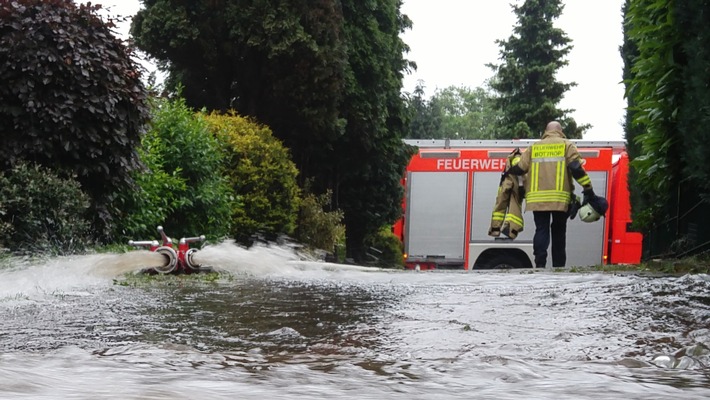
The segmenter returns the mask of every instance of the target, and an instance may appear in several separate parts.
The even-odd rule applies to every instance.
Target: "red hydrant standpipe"
[[[180,239],[179,243],[176,250],[173,245],[172,239],[167,236],[164,232],[162,226],[158,226],[157,229],[161,236],[162,240],[162,246],[156,241],[129,241],[128,245],[149,247],[150,251],[156,252],[165,256],[166,264],[162,266],[152,268],[155,272],[163,274],[175,272],[178,273],[182,272],[185,273],[197,272],[203,267],[193,260],[193,255],[199,250],[188,247],[190,243],[203,241],[206,239],[204,235]]]

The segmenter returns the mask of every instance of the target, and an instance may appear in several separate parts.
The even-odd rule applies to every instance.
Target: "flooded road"
[[[222,272],[215,280],[159,276],[154,279],[128,279],[124,272],[137,270],[154,255],[139,251],[122,255],[94,255],[38,261],[0,260],[0,399],[316,399],[648,399],[701,399],[710,397],[710,277],[703,275],[671,277],[541,271],[427,272],[373,270],[358,267],[303,261],[287,248],[258,247],[247,250],[228,244],[204,248],[199,255]]]

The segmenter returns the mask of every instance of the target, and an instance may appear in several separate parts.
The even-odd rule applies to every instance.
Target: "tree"
[[[147,92],[140,80],[139,66],[131,59],[130,50],[111,33],[112,23],[102,21],[97,12],[101,6],[76,5],[70,0],[18,0],[0,2],[0,92],[0,170],[6,170],[23,160],[50,168],[64,176],[75,175],[83,188],[93,199],[93,214],[100,218],[98,228],[103,232],[113,213],[112,202],[114,193],[131,183],[130,172],[139,165],[135,149],[148,119]]]
[[[408,49],[399,35],[411,25],[411,21],[399,12],[402,0],[379,0],[375,1],[343,0],[342,5],[345,24],[344,33],[348,51],[348,67],[346,71],[346,85],[341,115],[347,122],[345,133],[336,148],[334,163],[337,180],[336,192],[337,204],[345,212],[346,238],[346,248],[349,256],[358,261],[364,261],[366,250],[364,245],[367,235],[376,233],[384,225],[390,225],[401,216],[401,202],[403,191],[400,182],[413,151],[402,143],[408,124],[404,101],[401,96],[403,73],[411,65],[402,55]]]
[[[419,81],[416,86],[413,94],[408,96],[406,100],[410,120],[408,138],[413,139],[433,139],[442,138],[440,129],[441,125],[441,110],[434,105],[430,99],[425,98],[424,81]]]
[[[434,94],[430,102],[441,112],[441,137],[453,139],[492,139],[496,137],[499,122],[502,117],[502,111],[494,107],[492,94],[485,88],[480,87],[473,89],[463,86],[459,87],[451,86]]]
[[[413,65],[402,57],[407,48],[398,35],[412,23],[399,12],[401,0],[340,1],[332,0],[301,0],[286,2],[270,0],[207,1],[145,0],[145,8],[135,17],[131,30],[138,47],[159,60],[169,72],[169,82],[182,82],[187,103],[195,109],[222,110],[233,108],[241,115],[249,116],[270,127],[291,151],[302,181],[313,177],[313,189],[321,194],[332,188],[335,207],[344,209],[349,251],[358,259],[366,235],[395,220],[400,214],[401,188],[400,181],[410,154],[401,140],[408,123],[403,100],[400,96],[403,71]]]
[[[198,0],[187,2],[180,0],[144,0],[144,8],[134,18],[131,29],[137,47],[154,57],[168,73],[166,85],[174,90],[179,84],[185,87],[182,93],[191,108],[221,111],[236,110],[240,115],[251,116],[270,127],[290,150],[304,177],[318,173],[323,162],[323,153],[333,149],[333,143],[342,133],[344,122],[338,114],[344,87],[343,73],[346,63],[342,29],[343,23],[339,2],[332,0],[299,0],[286,2],[274,0],[248,0],[222,1]]]
[[[559,109],[558,105],[564,94],[577,83],[563,83],[556,80],[556,72],[569,63],[565,58],[571,50],[570,40],[562,30],[554,27],[553,23],[561,14],[564,7],[561,0],[525,0],[522,5],[511,5],[517,17],[518,22],[508,40],[499,40],[501,65],[489,64],[496,74],[490,85],[498,94],[495,104],[503,112],[502,127],[498,137],[513,138],[537,138],[549,121],[557,120],[562,123],[568,136],[574,138],[580,138],[589,125],[578,126],[575,120],[568,116],[572,109]]]

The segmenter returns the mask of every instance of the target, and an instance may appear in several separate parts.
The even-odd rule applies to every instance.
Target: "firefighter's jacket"
[[[526,189],[526,211],[568,211],[574,189],[573,178],[586,190],[592,188],[591,180],[582,166],[584,163],[575,144],[566,139],[564,133],[558,130],[544,132],[541,140],[531,145],[522,155],[520,160],[512,173],[527,172]]]
[[[502,173],[495,204],[492,215],[490,228],[488,234],[497,238],[502,232],[513,240],[523,230],[524,224],[522,213],[522,203],[524,196],[524,181],[522,176],[516,176],[508,174],[509,169],[518,163],[521,157],[521,151],[516,148],[507,158],[504,172]]]

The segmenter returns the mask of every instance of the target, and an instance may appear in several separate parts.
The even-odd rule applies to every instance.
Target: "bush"
[[[300,191],[297,184],[298,171],[290,156],[288,149],[275,137],[267,126],[260,124],[231,112],[227,114],[212,112],[206,119],[212,131],[220,142],[225,156],[226,174],[239,203],[232,210],[232,236],[237,242],[250,245],[253,241],[255,235],[261,235],[271,241],[281,234],[293,234],[300,201]]]
[[[86,214],[90,203],[88,196],[81,191],[79,183],[72,179],[62,179],[51,171],[39,166],[20,163],[10,171],[0,175],[0,210],[0,242],[13,252],[20,253],[39,252],[56,254],[69,254],[84,250],[91,242],[89,231],[90,224]]]
[[[171,100],[158,99],[154,102],[152,123],[139,148],[140,157],[147,169],[134,174],[138,189],[122,194],[126,212],[122,222],[121,237],[151,239],[156,236],[156,226],[162,225],[169,236],[180,237],[204,235],[213,238],[229,235],[234,196],[223,175],[222,156],[218,142],[210,132],[202,114],[195,113],[186,106],[184,99]]]
[[[404,266],[403,251],[402,241],[391,231],[391,227],[384,227],[375,234],[367,236],[364,243],[369,247],[367,252],[370,260],[370,263],[379,267],[388,268],[399,268]]]
[[[12,231],[12,225],[6,221],[7,211],[3,203],[3,200],[0,196],[0,253],[5,246],[3,242],[6,237],[9,236]]]
[[[0,170],[7,170],[21,160],[28,160],[63,174],[76,176],[84,191],[92,197],[100,233],[104,233],[114,211],[111,204],[114,193],[130,183],[130,172],[139,165],[135,150],[148,119],[147,92],[140,79],[140,67],[132,60],[129,48],[111,33],[112,23],[102,21],[97,12],[102,6],[92,5],[77,5],[73,0],[17,0],[0,2],[0,82],[0,135]]]
[[[326,211],[331,202],[332,193],[329,191],[319,196],[312,193],[307,193],[303,198],[301,204],[295,233],[295,237],[298,241],[315,249],[324,250],[331,253],[335,253],[335,246],[344,240],[345,232],[345,228],[342,222],[344,213],[340,210]]]

